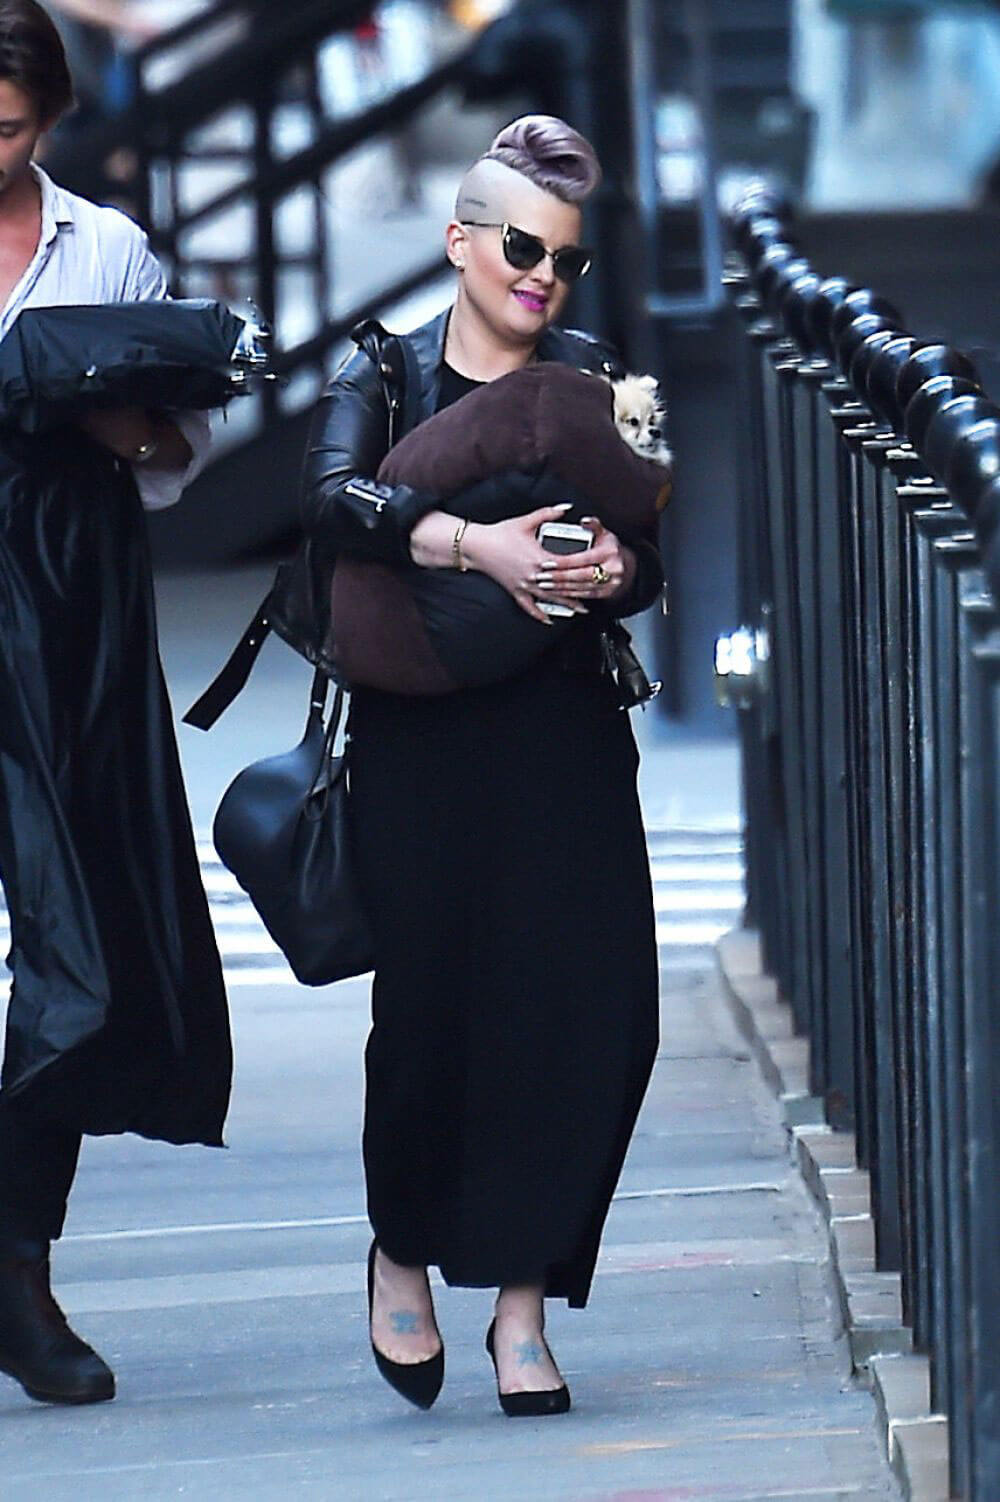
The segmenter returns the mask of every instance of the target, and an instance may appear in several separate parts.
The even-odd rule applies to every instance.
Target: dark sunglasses
[[[592,251],[582,246],[568,246],[554,252],[550,251],[538,237],[506,223],[496,223],[473,221],[463,221],[464,226],[472,227],[497,228],[502,229],[502,245],[505,258],[513,268],[523,271],[533,269],[547,256],[551,256],[554,274],[564,283],[573,283],[586,275],[592,264]]]

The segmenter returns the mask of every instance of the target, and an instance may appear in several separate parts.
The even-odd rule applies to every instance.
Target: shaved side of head
[[[469,169],[460,185],[455,208],[455,219],[460,222],[480,221],[494,223],[504,223],[514,221],[527,196],[545,196],[526,176],[503,163],[489,158],[482,158]]]
[[[458,194],[455,216],[459,222],[487,218],[492,222],[510,222],[515,203],[523,208],[525,187],[580,208],[601,183],[601,168],[590,143],[564,121],[549,115],[528,115],[511,122],[498,133],[491,145],[466,174]]]

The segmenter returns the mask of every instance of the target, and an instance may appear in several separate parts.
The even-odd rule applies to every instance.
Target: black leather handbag
[[[303,739],[292,751],[254,763],[239,774],[224,794],[214,820],[213,837],[219,856],[247,894],[298,980],[306,985],[322,985],[365,973],[374,967],[372,936],[355,877],[349,802],[348,749],[335,756],[336,737],[343,709],[344,689],[338,685],[329,719],[324,719],[330,679],[318,670],[311,690],[309,714]]]

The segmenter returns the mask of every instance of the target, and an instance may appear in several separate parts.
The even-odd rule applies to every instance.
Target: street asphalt
[[[448,1360],[445,1388],[430,1414],[408,1408],[376,1375],[367,1342],[363,1267],[368,1245],[359,1144],[368,984],[362,980],[311,992],[275,977],[231,987],[238,1068],[226,1151],[180,1150],[128,1138],[88,1141],[53,1274],[58,1293],[76,1326],[116,1368],[120,1396],[109,1406],[68,1411],[32,1404],[11,1381],[0,1384],[0,1499],[4,1502],[147,1502],[180,1497],[216,1502],[297,1498],[349,1502],[742,1502],[896,1498],[879,1446],[872,1398],[850,1379],[820,1224],[791,1160],[776,1105],[730,1020],[709,945],[664,941],[662,1051],[610,1219],[589,1309],[550,1308],[549,1336],[574,1396],[568,1417],[512,1422],[500,1414],[482,1339],[491,1314],[488,1292],[435,1289]],[[652,746],[645,795],[658,829],[652,842],[660,906],[691,906],[697,871],[708,872],[705,903],[724,912],[732,875],[737,797],[733,748]],[[240,764],[292,742],[303,718],[306,675],[280,646],[268,650],[253,686],[212,738],[182,732],[196,822],[204,832],[222,785]],[[259,579],[161,581],[165,657],[178,706],[198,687],[246,621]]]

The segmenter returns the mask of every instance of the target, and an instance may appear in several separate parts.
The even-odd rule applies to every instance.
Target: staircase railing
[[[286,386],[273,385],[244,407],[238,437],[243,442],[314,401],[330,353],[359,319],[394,303],[434,281],[445,269],[443,251],[416,256],[415,262],[345,309],[337,294],[337,269],[330,238],[324,179],[354,148],[388,133],[406,131],[423,108],[462,78],[479,39],[460,45],[423,75],[350,115],[329,119],[322,97],[316,57],[321,44],[371,14],[371,0],[220,0],[211,8],[136,52],[134,101],[125,112],[56,147],[52,170],[70,187],[107,201],[120,201],[143,223],[178,295],[219,295],[250,300],[276,332],[275,370]],[[307,279],[312,326],[301,338],[283,338],[281,280],[291,271]],[[282,248],[277,228],[278,210],[290,194],[308,193],[310,226],[307,248]],[[292,153],[283,151],[277,121],[291,101],[303,119],[305,142]],[[251,127],[244,140],[211,139],[210,126],[233,108],[242,110]],[[224,181],[193,203],[185,190],[195,161]],[[239,220],[234,235],[217,228]],[[122,152],[128,153],[126,179],[122,177]],[[161,83],[165,67],[176,75]]]

